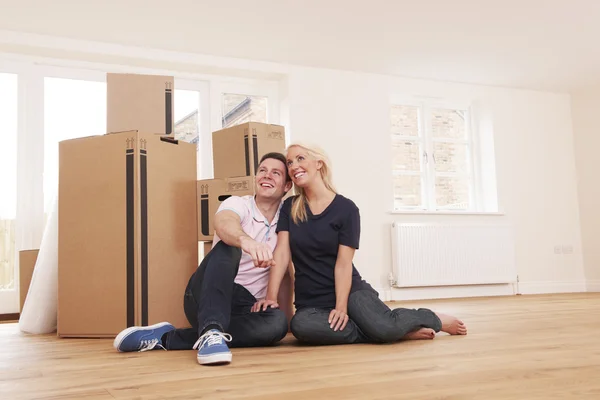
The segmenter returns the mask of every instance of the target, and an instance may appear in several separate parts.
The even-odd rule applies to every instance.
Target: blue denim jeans
[[[304,308],[297,311],[291,322],[291,330],[294,336],[301,342],[314,345],[328,345],[362,343],[388,343],[398,341],[406,334],[424,327],[433,329],[436,333],[441,330],[441,322],[435,313],[427,309],[412,309],[400,308],[392,310],[380,300],[377,292],[373,290],[360,290],[350,294],[348,302],[348,313],[349,321],[343,330],[334,331],[330,326],[328,318],[332,309],[316,308]]]
[[[205,257],[200,265],[189,281],[184,296],[184,311],[192,328],[177,329],[168,333],[163,343],[168,350],[185,350],[192,349],[202,332],[210,325],[219,326],[223,332],[231,334],[233,340],[229,343],[229,347],[244,347],[267,346],[279,342],[288,333],[288,323],[284,312],[278,309],[270,309],[260,312],[252,313],[251,308],[257,299],[244,287],[233,282],[238,272],[241,255],[241,249],[230,246],[220,240]]]

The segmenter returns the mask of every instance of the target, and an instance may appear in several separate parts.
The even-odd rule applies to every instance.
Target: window
[[[393,195],[395,211],[412,210],[454,210],[469,211],[475,208],[474,197],[470,117],[468,108],[432,106],[428,104],[407,105],[403,104],[396,104],[391,106],[390,114],[393,167]]]
[[[198,144],[199,140],[200,94],[199,92],[190,90],[175,90],[174,108],[175,118],[174,135],[176,139],[191,143]]]
[[[16,205],[17,193],[17,123],[18,117],[17,112],[18,94],[17,83],[18,77],[14,74],[0,73],[0,119],[1,123],[0,128],[0,247],[0,291],[15,289],[15,258],[16,254],[15,239]]]
[[[212,153],[211,138],[211,111],[210,81],[206,80],[192,79],[183,79],[175,77],[174,116],[175,122],[174,131],[174,135],[176,139],[191,143],[196,145],[197,157],[197,174],[198,180],[205,176],[208,161],[212,163],[212,159],[208,157],[206,153]],[[219,109],[218,105],[214,109]]]
[[[58,142],[65,140],[96,135],[102,135],[106,133],[106,82],[46,77],[44,81],[44,208],[47,219],[58,190]]]
[[[251,96],[238,94],[224,93],[222,97],[222,124],[223,128],[229,127],[247,122],[261,122],[266,123],[268,122],[267,113],[267,97],[257,96]]]

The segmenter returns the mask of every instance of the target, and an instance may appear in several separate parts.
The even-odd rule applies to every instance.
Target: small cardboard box
[[[19,252],[19,270],[20,292],[20,310],[22,311],[29,288],[37,259],[39,251],[39,249],[34,249],[32,250],[24,250]]]
[[[239,178],[215,179],[210,179],[197,181],[198,237],[198,241],[209,241],[213,240],[214,234],[214,217],[221,203],[230,196],[238,196],[253,195],[255,191],[254,181],[254,177],[237,177]]]
[[[107,73],[107,132],[118,132],[134,130],[168,135],[172,134],[174,126],[174,78],[169,76]]]
[[[203,255],[205,256],[209,253],[213,246],[213,241],[206,241],[202,242],[203,251]]]
[[[113,337],[125,328],[135,325],[150,325],[163,321],[168,321],[178,327],[189,326],[181,301],[188,281],[198,264],[196,181],[196,146],[160,135],[128,131],[63,141],[59,143],[58,300],[58,335],[62,337]]]
[[[212,136],[214,179],[223,179],[242,176],[255,176],[261,156],[270,152],[285,152],[285,130],[283,126],[254,122],[250,122],[213,132]]]

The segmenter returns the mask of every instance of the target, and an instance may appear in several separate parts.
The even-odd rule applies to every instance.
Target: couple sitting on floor
[[[288,331],[288,318],[277,302],[281,286],[292,260],[296,312],[289,323],[292,334],[301,342],[314,345],[365,343],[387,343],[405,339],[433,339],[438,331],[461,335],[467,332],[465,325],[458,319],[426,309],[391,309],[380,300],[377,292],[361,278],[353,263],[354,251],[359,248],[360,225],[359,209],[351,200],[337,193],[332,184],[330,166],[324,154],[307,146],[293,145],[287,149],[287,157],[279,153],[269,153],[262,157],[256,177],[256,196],[229,197],[221,205],[215,217],[215,237],[213,246],[189,281],[184,297],[184,310],[192,328],[178,329],[166,322],[146,327],[129,327],[115,337],[114,346],[120,352],[149,350],[160,348],[170,350],[198,349],[197,359],[200,364],[231,363],[232,355],[228,347],[249,347],[273,345],[283,339]],[[298,195],[282,200],[293,185]]]

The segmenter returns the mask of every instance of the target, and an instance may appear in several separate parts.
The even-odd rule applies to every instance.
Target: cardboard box
[[[212,134],[214,178],[221,179],[244,176],[255,176],[261,156],[270,152],[285,152],[285,131],[283,126],[253,122],[249,122],[217,131]]]
[[[213,244],[213,241],[204,241],[206,242],[202,242],[203,246],[203,255],[205,256],[209,253],[212,248]]]
[[[237,177],[239,178],[215,179],[210,179],[197,181],[198,241],[212,241],[214,236],[214,217],[221,203],[230,196],[238,196],[253,195],[255,191],[254,181],[254,177]]]
[[[173,133],[174,123],[174,77],[168,76],[129,74],[120,74],[108,73],[107,78],[107,132],[117,132],[133,130],[169,135]]]
[[[19,271],[20,293],[20,311],[24,310],[23,309],[26,297],[27,296],[33,273],[37,259],[39,251],[39,249],[32,250],[24,250],[19,252]]]
[[[196,146],[158,135],[130,131],[63,141],[59,145],[59,204],[58,335],[64,337],[113,337],[122,330],[133,325],[148,325],[167,320],[178,327],[188,326],[181,300],[190,277],[198,265],[196,198]]]

